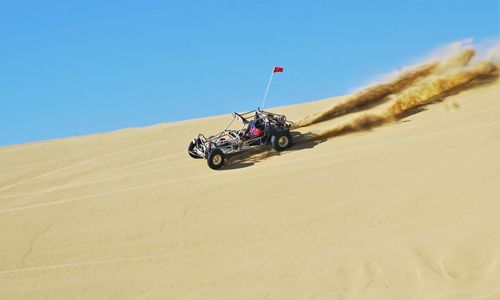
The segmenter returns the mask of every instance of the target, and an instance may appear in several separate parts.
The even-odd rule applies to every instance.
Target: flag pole
[[[268,91],[274,74],[274,68],[273,66],[273,70],[269,79],[265,92],[262,103],[261,109],[264,109],[264,107]]]

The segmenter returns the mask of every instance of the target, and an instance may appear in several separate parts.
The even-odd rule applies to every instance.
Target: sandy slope
[[[237,161],[220,171],[210,170],[204,161],[188,159],[186,144],[196,133],[217,131],[228,121],[229,116],[217,117],[120,131],[97,135],[0,148],[0,299],[80,298],[185,299],[500,299],[500,86],[499,82],[460,93],[407,118],[369,131],[332,138],[325,142],[300,145],[282,154],[256,160]],[[328,100],[276,109],[294,120],[330,106],[339,99]],[[303,133],[321,130],[357,116],[350,115],[299,129]]]

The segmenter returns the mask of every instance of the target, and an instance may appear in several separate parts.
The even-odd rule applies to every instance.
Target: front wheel
[[[219,169],[224,165],[225,161],[225,156],[223,152],[219,149],[214,149],[209,155],[207,159],[208,166],[212,169],[217,170],[215,169]]]
[[[292,145],[292,137],[289,131],[290,130],[281,130],[283,131],[279,131],[271,137],[271,143],[274,149],[278,151],[282,151],[287,149],[291,147]]]

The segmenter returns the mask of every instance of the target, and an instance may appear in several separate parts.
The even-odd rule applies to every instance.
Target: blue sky
[[[500,0],[460,1],[415,0],[411,1],[384,0],[346,1],[255,1],[218,0],[208,1],[93,1],[19,1],[0,1],[0,145],[7,145],[135,127],[252,109],[259,106],[270,72],[276,64],[286,69],[275,77],[269,92],[267,106],[276,106],[309,101],[346,93],[370,81],[378,75],[397,69],[424,56],[437,47],[453,41],[469,38],[480,41],[499,37]]]

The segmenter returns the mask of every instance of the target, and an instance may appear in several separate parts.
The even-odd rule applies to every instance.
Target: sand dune
[[[227,115],[94,135],[0,148],[0,299],[117,299],[500,299],[500,82],[496,80],[498,67],[489,60],[474,59],[474,50],[467,48],[457,54],[409,69],[391,81],[367,88],[353,95],[273,109],[299,121],[294,134],[302,143],[280,154],[271,151],[233,159],[220,172],[209,169],[204,161],[190,159],[186,152],[187,143],[196,133],[217,131],[230,119]]]

